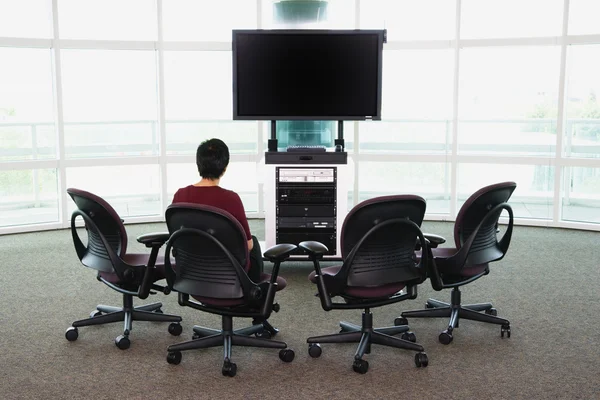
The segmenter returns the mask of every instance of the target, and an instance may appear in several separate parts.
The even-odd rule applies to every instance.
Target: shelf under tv
[[[265,164],[336,164],[340,165],[347,164],[347,152],[297,152],[275,151],[265,152]]]

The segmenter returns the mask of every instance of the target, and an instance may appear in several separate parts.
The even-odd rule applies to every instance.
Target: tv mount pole
[[[336,147],[336,149],[339,144],[341,147],[341,151],[344,151],[344,147],[343,126],[343,120],[338,120],[338,137],[339,138],[335,139],[334,143]]]
[[[268,151],[271,152],[277,152],[278,150],[278,143],[276,135],[276,120],[272,120],[271,123],[271,135],[269,140],[268,141]]]

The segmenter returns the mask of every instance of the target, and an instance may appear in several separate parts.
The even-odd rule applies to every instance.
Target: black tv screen
[[[381,119],[382,50],[385,36],[382,30],[234,30],[232,40],[233,68],[233,119],[256,120],[348,120]]]

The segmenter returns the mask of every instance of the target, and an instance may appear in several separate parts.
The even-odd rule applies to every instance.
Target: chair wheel
[[[354,371],[361,374],[365,374],[368,370],[369,366],[369,363],[365,360],[359,359],[355,359],[352,367]]]
[[[425,308],[428,309],[434,308],[434,306],[427,302],[425,304]]]
[[[509,337],[510,339],[511,333],[510,325],[502,325],[501,330],[501,337],[504,338],[504,334],[506,333],[508,339]]]
[[[406,318],[402,317],[398,317],[394,319],[394,324],[395,326],[399,326],[408,325],[408,321]]]
[[[413,332],[407,331],[402,334],[401,339],[406,340],[411,342],[416,343],[416,336]]]
[[[497,316],[497,309],[493,308],[490,309],[486,310],[485,309],[485,314],[495,316]]]
[[[438,338],[440,343],[447,345],[451,343],[453,339],[453,337],[452,333],[447,330],[443,330],[445,331],[441,332]]]
[[[312,343],[310,344],[309,345],[308,351],[309,355],[313,358],[317,358],[320,357],[322,353],[322,349],[320,345],[317,343]]]
[[[78,336],[78,328],[76,327],[71,327],[67,329],[65,333],[65,336],[68,341],[73,341],[77,340]]]
[[[271,339],[272,335],[270,331],[264,328],[257,332],[256,332],[255,336],[258,338],[269,339]]]
[[[195,332],[194,332],[192,336],[192,340],[196,340],[202,337],[201,335]]]
[[[294,360],[295,356],[295,352],[291,349],[281,349],[279,353],[279,358],[283,361],[287,363],[291,362]]]
[[[417,368],[423,367],[423,368],[428,366],[428,358],[426,354],[427,353],[419,353],[415,354],[415,364]]]
[[[170,323],[168,327],[168,331],[171,335],[175,336],[179,336],[182,332],[183,329],[180,323]]]
[[[172,352],[168,352],[167,358],[167,362],[170,364],[175,365],[181,364],[180,363],[182,359],[182,353],[179,351],[174,351]]]
[[[90,318],[92,318],[102,315],[102,312],[98,310],[93,310],[95,311],[90,312]]]
[[[130,346],[130,341],[128,337],[123,335],[119,335],[115,340],[115,343],[118,348],[122,350],[125,350],[129,348]]]
[[[222,369],[222,374],[225,376],[233,377],[236,375],[237,371],[237,366],[236,364],[229,361],[225,361],[223,366]]]

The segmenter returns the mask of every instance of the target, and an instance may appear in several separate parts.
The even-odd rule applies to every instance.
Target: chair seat
[[[381,298],[390,296],[402,290],[406,285],[402,283],[389,284],[376,287],[366,287],[348,286],[344,292],[344,294],[352,297],[363,298]],[[338,266],[327,267],[321,269],[323,276],[334,276],[339,272],[343,265]],[[312,271],[309,275],[309,280],[314,283],[316,283],[316,272]]]
[[[455,248],[434,248],[432,251],[439,273],[445,275],[463,277],[471,277],[485,272],[488,267],[488,263],[469,266],[465,266],[458,271],[452,271],[453,268],[456,268],[454,264],[447,264],[445,260],[455,254],[458,250]]]
[[[149,258],[149,254],[135,253],[129,253],[122,257],[123,261],[130,265],[146,265]],[[154,276],[153,282],[165,279],[164,260],[164,256],[159,255],[156,260]],[[117,284],[122,283],[118,276],[114,273],[100,272],[100,276],[107,281],[113,284]]]
[[[208,297],[198,296],[191,296],[196,300],[204,304],[215,306],[224,307],[229,307],[241,305],[245,304],[245,300],[243,298],[235,299],[221,299]],[[276,291],[279,291],[283,289],[288,285],[285,279],[279,276],[278,275],[276,282],[277,284]],[[271,275],[266,273],[261,273],[261,282],[265,282],[271,280]]]

